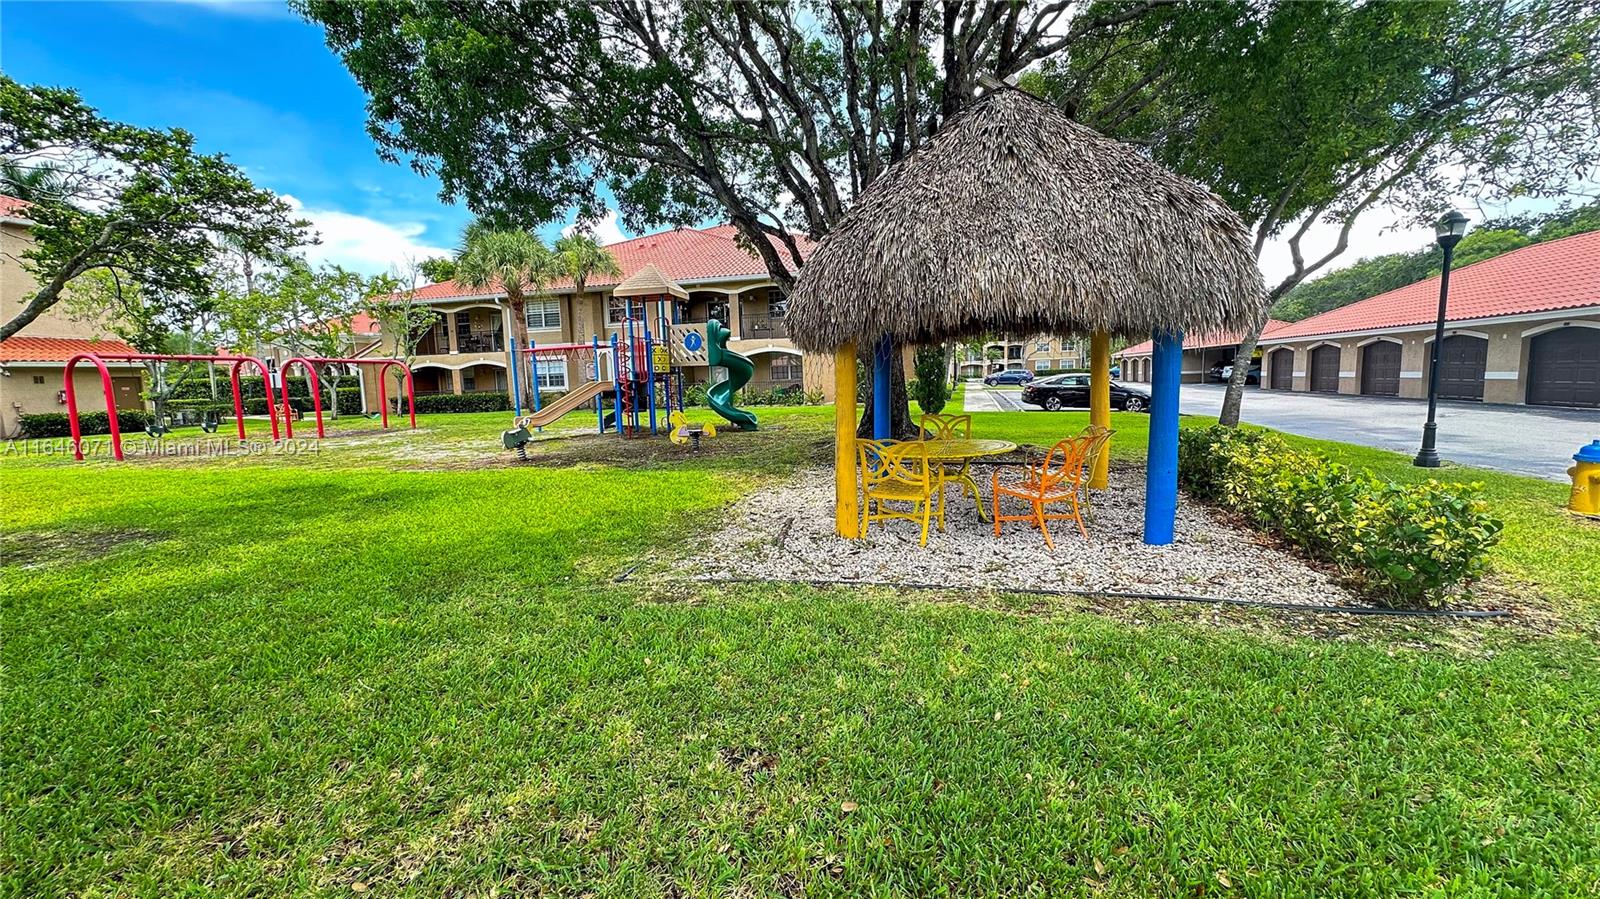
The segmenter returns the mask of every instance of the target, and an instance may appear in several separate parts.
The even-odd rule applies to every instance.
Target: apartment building
[[[65,412],[64,378],[66,362],[75,355],[86,352],[131,353],[136,350],[121,341],[103,334],[95,324],[73,319],[59,302],[0,345],[0,440],[18,436],[21,414]],[[33,243],[32,223],[28,217],[29,202],[0,194],[0,319],[10,320],[38,290],[36,281],[23,265],[23,256]],[[115,406],[122,410],[144,409],[142,370],[134,363],[108,363],[112,378]],[[80,412],[105,412],[106,405],[98,371],[91,365],[80,365],[74,371],[74,389]]]
[[[607,245],[622,274],[592,278],[580,295],[569,280],[556,281],[532,296],[524,305],[529,337],[536,345],[608,343],[613,335],[621,334],[630,313],[636,322],[645,317],[639,303],[611,295],[611,290],[650,264],[686,291],[687,298],[674,300],[667,315],[672,325],[703,323],[714,318],[729,325],[729,349],[751,357],[755,370],[749,389],[790,388],[823,391],[831,381],[831,358],[806,356],[789,341],[786,327],[787,297],[769,277],[759,257],[737,245],[734,227],[680,228]],[[515,334],[510,306],[502,289],[483,290],[448,281],[420,288],[414,296],[438,313],[438,321],[420,341],[412,368],[418,393],[507,392],[511,389],[509,335]],[[560,392],[590,376],[572,369],[573,363],[542,359],[537,376],[541,391]],[[709,381],[710,368],[692,363],[684,366],[689,383]],[[652,307],[650,321],[658,320]]]
[[[1041,334],[1024,339],[1009,336],[985,343],[981,349],[966,347],[958,354],[957,375],[960,379],[979,378],[991,373],[1007,369],[1026,369],[1032,372],[1088,368],[1088,342],[1078,337],[1065,337]]]

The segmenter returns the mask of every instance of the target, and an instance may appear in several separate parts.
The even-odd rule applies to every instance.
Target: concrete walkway
[[[1580,447],[1600,437],[1600,411],[1540,407],[1441,402],[1438,413],[1438,450],[1445,461],[1565,482],[1571,457]],[[1413,454],[1419,446],[1426,410],[1425,401],[1248,389],[1241,413],[1245,421],[1300,435]],[[966,412],[1041,411],[1037,407],[1021,405],[1019,388],[989,388],[969,381],[965,394]],[[1225,390],[1222,385],[1183,384],[1181,395],[1182,413],[1216,416],[1220,411]]]

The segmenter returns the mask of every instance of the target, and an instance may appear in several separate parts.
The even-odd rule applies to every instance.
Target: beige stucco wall
[[[1585,310],[1569,316],[1446,328],[1446,337],[1459,333],[1484,337],[1487,342],[1483,401],[1487,403],[1520,404],[1526,401],[1529,349],[1533,337],[1550,327],[1577,322],[1600,323],[1600,310]],[[1360,394],[1363,346],[1377,339],[1399,340],[1401,347],[1399,397],[1421,399],[1427,396],[1427,375],[1433,328],[1424,326],[1412,330],[1376,335],[1271,343],[1265,346],[1268,354],[1280,347],[1288,347],[1295,352],[1294,391],[1309,391],[1310,350],[1317,346],[1330,343],[1340,346],[1340,394]],[[1270,389],[1270,366],[1264,366],[1262,387]]]

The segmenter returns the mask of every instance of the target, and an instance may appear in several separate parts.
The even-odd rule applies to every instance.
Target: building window
[[[525,305],[525,313],[528,330],[557,330],[561,328],[561,300],[557,298],[549,299],[528,301]]]
[[[780,289],[773,288],[767,292],[768,314],[770,318],[782,318],[786,316],[788,300],[787,295]]]
[[[39,375],[34,375],[32,379],[33,383],[37,385],[41,385],[45,384],[46,380],[45,376]]]
[[[1007,346],[1006,353],[1007,360],[1021,360],[1023,356],[1023,347],[1019,345]]]
[[[631,303],[630,298],[620,297],[609,297],[607,311],[607,320],[609,324],[615,325],[623,323],[631,313],[633,321],[643,321],[643,303]]]
[[[800,357],[783,354],[773,356],[770,369],[772,381],[799,381],[803,379],[803,365]]]
[[[557,358],[540,358],[535,360],[535,369],[537,384],[541,390],[549,390],[564,391],[568,388],[566,360]]]
[[[508,381],[507,374],[503,369],[495,369],[495,378],[496,390],[501,391],[505,391],[508,386]]]
[[[460,311],[456,313],[456,328],[458,335],[467,334],[472,331],[471,314],[469,311]]]
[[[470,369],[463,373],[463,390],[469,392],[476,390],[475,376],[472,370]]]
[[[1040,341],[1036,343],[1036,351],[1042,353],[1046,353],[1050,351],[1051,347],[1049,341]]]

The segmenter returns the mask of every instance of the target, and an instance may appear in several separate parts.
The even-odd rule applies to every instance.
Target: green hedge
[[[1192,496],[1240,512],[1258,528],[1276,534],[1313,557],[1334,564],[1354,584],[1378,602],[1405,607],[1439,607],[1451,593],[1479,578],[1487,569],[1487,552],[1498,540],[1504,523],[1490,514],[1479,484],[1447,484],[1431,479],[1421,484],[1399,484],[1333,462],[1317,453],[1293,449],[1276,434],[1215,426],[1205,429],[1186,429],[1180,433],[1179,462],[1180,480]]]
[[[431,394],[416,397],[416,409],[418,413],[497,412],[511,410],[510,398],[505,392],[482,392],[457,394]],[[561,394],[541,394],[541,403],[548,403],[560,398]],[[398,400],[398,409],[403,412],[407,406],[402,395]]]
[[[39,439],[71,437],[69,417],[65,412],[26,413],[19,416],[22,439]],[[86,412],[79,415],[80,433],[84,435],[102,435],[110,433],[109,418],[105,412]],[[118,424],[122,433],[141,431],[145,428],[148,418],[144,411],[125,410],[118,413]]]
[[[734,402],[736,406],[780,406],[819,405],[824,401],[821,392],[806,392],[800,386],[765,389],[743,389],[738,392]],[[702,407],[708,405],[706,398],[709,385],[701,383],[687,385],[684,391],[684,404],[689,407]]]

